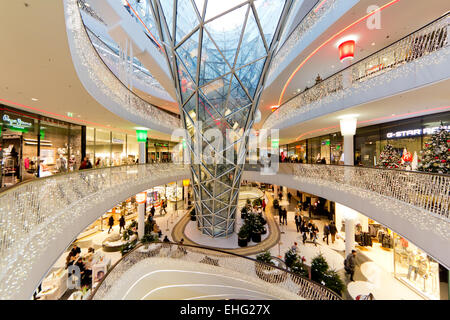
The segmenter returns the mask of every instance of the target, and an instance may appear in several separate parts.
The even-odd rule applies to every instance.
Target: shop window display
[[[1,159],[2,165],[2,187],[14,185],[16,183],[39,177],[44,177],[59,173],[65,173],[76,169],[76,163],[81,161],[81,126],[46,117],[25,112],[8,107],[3,109],[1,125],[2,131],[2,136],[1,149],[3,150]]]
[[[439,268],[439,264],[425,253],[400,235],[394,234],[394,253],[395,277],[401,281],[412,287],[423,296],[429,299],[440,299]]]

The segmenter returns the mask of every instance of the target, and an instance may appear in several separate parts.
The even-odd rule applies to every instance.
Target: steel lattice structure
[[[234,232],[236,211],[242,170],[248,146],[248,139],[263,87],[266,73],[279,38],[286,16],[291,4],[291,0],[161,0],[151,1],[153,14],[176,87],[177,96],[184,127],[187,131],[186,143],[190,151],[191,169],[198,226],[204,234],[214,237],[228,236]],[[227,142],[213,144],[211,140],[211,131],[215,137]]]

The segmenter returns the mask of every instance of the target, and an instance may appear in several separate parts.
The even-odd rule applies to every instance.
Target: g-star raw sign
[[[12,119],[8,116],[10,115],[5,114],[4,116],[3,114],[3,121],[7,122],[9,126],[15,128],[20,129],[24,129],[32,126],[32,123],[23,121],[23,120],[19,118],[15,119]]]
[[[426,135],[430,135],[435,133],[440,127],[436,127],[427,128],[419,129],[415,129],[402,131],[392,132],[387,133],[386,136],[388,139],[397,138],[401,138],[415,136]],[[450,126],[441,126],[448,131],[450,130]]]

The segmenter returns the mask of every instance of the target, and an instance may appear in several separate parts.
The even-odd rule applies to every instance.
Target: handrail
[[[402,65],[416,60],[422,57],[448,47],[450,43],[449,38],[450,12],[447,13],[406,36],[385,47],[357,62],[335,73],[318,83],[295,95],[284,102],[280,106],[274,113],[269,116],[264,124],[266,128],[285,119],[288,115],[292,116],[292,108],[297,109],[324,98],[332,94],[352,87],[358,84],[390,70],[395,69]],[[290,108],[288,112],[285,108]]]
[[[206,258],[211,258],[211,253],[216,253],[213,257],[218,259],[217,267],[222,267],[243,273],[247,271],[247,275],[257,276],[270,283],[286,290],[293,291],[298,295],[306,299],[323,300],[343,300],[340,296],[331,290],[320,284],[312,280],[293,273],[290,271],[277,266],[268,264],[249,257],[215,248],[169,242],[156,241],[150,244],[160,245],[161,248],[168,247],[170,252],[182,252],[181,256],[175,258],[179,259],[191,253],[200,253],[204,254]],[[137,259],[130,258],[138,252],[138,249],[142,248],[145,244],[139,243],[136,247],[119,259],[107,272],[98,284],[88,299],[93,300],[100,289],[105,282],[108,278],[119,265],[128,260],[133,260],[133,264],[126,263],[128,268],[137,263]],[[231,256],[234,258],[243,259],[242,261],[250,261],[256,268],[246,268],[240,260],[239,265],[235,270],[228,265],[220,266],[220,257],[226,257]],[[160,249],[153,251],[149,251],[149,256],[139,257],[143,259],[165,255],[160,255]],[[266,276],[261,276],[261,271],[275,271],[280,271]],[[172,247],[176,247],[178,250],[172,250]],[[294,283],[289,283],[290,280]]]
[[[336,0],[328,0],[325,2],[322,0],[317,2],[291,32],[284,42],[274,55],[268,75],[269,78],[274,71],[278,69],[280,65],[285,59],[288,55],[293,46],[301,42],[301,38],[308,32],[312,30],[314,25],[324,18],[334,7],[337,2]]]
[[[121,197],[135,194],[148,187],[165,183],[185,177],[188,173],[187,166],[170,163],[157,164],[125,165],[121,166],[82,170],[28,181],[0,193],[0,299],[14,295],[26,294],[35,279],[39,268],[45,268],[45,265],[36,265],[40,260],[58,253],[48,248],[66,246],[70,243],[52,243],[54,237],[66,238],[62,232],[76,230],[71,224],[77,223],[77,227],[83,228],[87,222],[97,218],[102,206],[108,206],[113,201],[121,201]]]
[[[145,103],[146,103],[155,108],[171,116],[173,116],[179,119],[180,119],[180,115],[169,111],[156,105],[150,103],[142,98],[137,94],[128,88],[116,74],[111,69],[101,56],[98,51],[97,49],[92,42],[92,40],[90,40],[93,48],[94,50],[97,54],[98,58],[102,61],[105,66],[120,83],[129,90],[131,94],[132,94]],[[90,39],[89,33],[91,33],[95,38],[96,39],[107,46],[93,31],[91,31],[89,27],[84,23],[83,19],[81,19],[83,23],[84,28],[89,39]],[[158,82],[159,86],[155,86],[157,89],[162,90],[166,92],[162,86],[161,86]],[[150,74],[149,76],[153,79],[154,79]],[[155,81],[157,81],[156,78]]]
[[[427,214],[423,216],[432,215],[447,222],[450,221],[450,175],[423,172],[371,167],[337,165],[331,164],[302,164],[284,163],[279,166],[278,174],[289,174],[304,179],[311,179],[324,181],[338,185],[342,187],[355,188],[375,194],[397,200],[414,207]],[[258,170],[261,167],[254,166],[245,166],[243,170],[252,171]]]
[[[129,114],[129,118],[135,123],[139,123],[151,127],[163,132],[170,131],[181,126],[180,118],[173,116],[165,110],[155,106],[142,99],[126,87],[108,67],[102,59],[90,40],[89,36],[81,16],[81,12],[76,0],[65,0],[66,27],[70,38],[71,50],[72,56],[76,56],[75,66],[80,68],[80,70],[86,78],[87,84],[93,90],[99,91],[100,94],[94,93],[98,98],[111,101],[112,105],[110,106],[103,102],[106,107],[113,112],[124,114]]]

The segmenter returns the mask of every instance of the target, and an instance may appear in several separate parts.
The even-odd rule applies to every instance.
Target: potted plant
[[[298,259],[298,257],[296,251],[292,249],[290,249],[285,253],[284,260],[284,261],[287,267],[290,268],[293,266]]]
[[[238,233],[238,245],[241,247],[246,247],[248,243],[249,232],[247,226],[244,224],[240,229],[240,230]]]
[[[122,246],[120,250],[120,251],[122,255],[123,256],[130,251],[135,247],[137,243],[137,239],[134,240],[123,245]]]
[[[146,235],[145,233],[140,242],[144,244],[144,248],[147,249],[149,244],[149,243],[154,242],[158,240],[158,238],[155,234],[151,233],[147,233]]]
[[[244,221],[247,217],[247,214],[248,210],[246,206],[244,206],[241,210],[241,217]]]
[[[253,207],[257,206],[256,207],[262,206],[262,200],[259,198],[256,199],[252,201],[254,202],[252,203]]]
[[[268,250],[266,251],[261,253],[256,256],[256,260],[262,262],[273,265],[274,263],[272,261],[272,257],[269,251]]]

